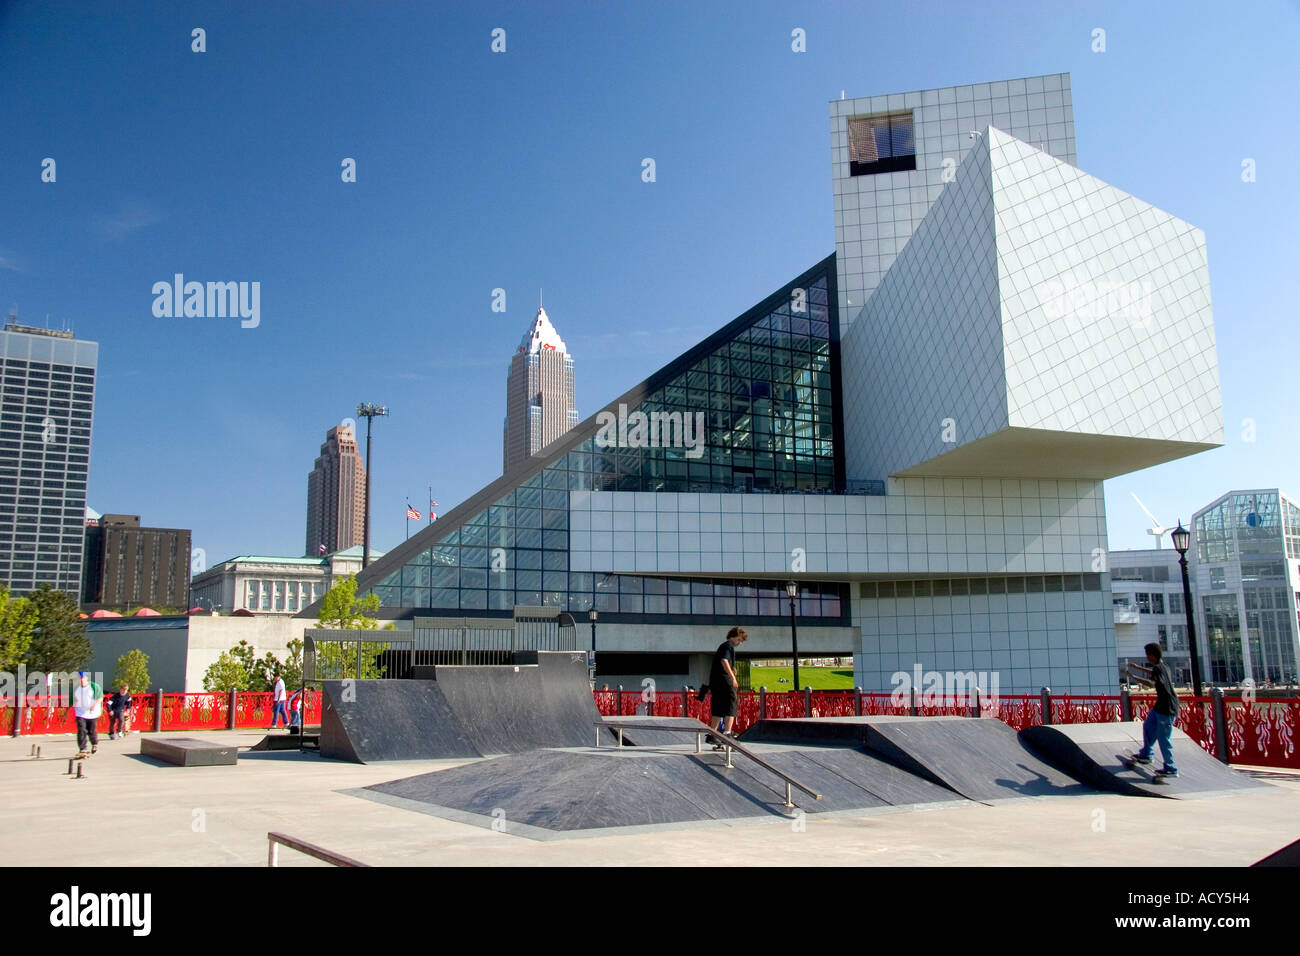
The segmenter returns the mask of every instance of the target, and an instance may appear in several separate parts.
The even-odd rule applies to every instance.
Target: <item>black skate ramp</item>
[[[731,769],[720,752],[693,753],[693,747],[673,751],[626,748],[543,750],[505,756],[345,792],[383,803],[539,839],[597,835],[612,828],[680,826],[790,819],[794,811],[785,807],[783,780],[734,751]],[[821,802],[794,791],[795,807],[807,814],[908,809],[916,805],[970,805],[950,790],[914,777],[865,753],[823,748],[760,747],[762,758],[823,794]]]
[[[1183,732],[1175,727],[1172,737],[1174,758],[1180,774],[1178,778],[1155,784],[1153,772],[1163,764],[1157,746],[1152,764],[1131,769],[1125,765],[1124,757],[1142,748],[1142,724],[1134,722],[1036,726],[1021,731],[1023,739],[1044,757],[1063,770],[1099,789],[1130,795],[1177,798],[1214,796],[1267,788],[1271,785],[1235,771],[1217,760]]]
[[[943,786],[969,799],[984,802],[1031,797],[1087,794],[1093,789],[1043,760],[1020,739],[1015,730],[995,718],[934,717],[848,717],[844,718],[799,718],[759,721],[742,739],[827,744],[861,748],[915,776]]]
[[[435,681],[395,680],[361,680],[357,681],[324,681],[320,747],[321,755],[360,763],[393,760],[456,758],[475,758],[483,756]]]
[[[601,718],[590,690],[585,652],[521,652],[517,664],[474,666],[439,665],[433,668],[434,680],[392,680],[326,681],[321,734],[321,755],[359,762],[476,757],[558,747],[591,746],[595,741],[596,724]]]

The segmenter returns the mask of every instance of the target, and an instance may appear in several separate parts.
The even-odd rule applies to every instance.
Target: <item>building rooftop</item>
[[[565,345],[552,324],[544,310],[539,306],[538,312],[532,324],[523,336],[518,352],[532,354],[536,354],[544,349],[553,350],[563,353],[568,353]]]

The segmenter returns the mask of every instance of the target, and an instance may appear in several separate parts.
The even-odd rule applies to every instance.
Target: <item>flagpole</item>
[[[409,517],[410,509],[409,500],[407,501],[406,524],[406,539],[409,540]]]

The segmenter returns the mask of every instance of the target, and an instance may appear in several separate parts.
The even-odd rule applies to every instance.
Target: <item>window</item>
[[[914,133],[912,112],[907,111],[863,117],[852,117],[848,121],[850,172],[852,176],[868,175],[916,169]]]
[[[1224,589],[1226,586],[1225,569],[1221,567],[1210,569],[1211,587],[1214,589]]]
[[[1163,593],[1152,593],[1151,597],[1152,613],[1164,615],[1164,597]]]
[[[1140,614],[1151,614],[1151,609],[1150,594],[1143,592],[1137,592],[1135,596],[1137,601],[1138,609]]]

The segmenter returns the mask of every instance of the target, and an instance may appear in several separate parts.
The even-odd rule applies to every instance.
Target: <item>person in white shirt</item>
[[[97,724],[102,712],[103,693],[101,686],[89,680],[87,672],[79,671],[79,686],[74,689],[72,696],[72,703],[76,720],[79,750],[78,757],[84,757],[97,752]],[[91,749],[87,752],[87,740]]]
[[[285,728],[289,726],[290,722],[287,707],[286,684],[278,674],[275,679],[273,691],[273,702],[272,723],[268,730],[275,729],[278,717],[283,716]],[[266,677],[270,678],[269,671]]]

